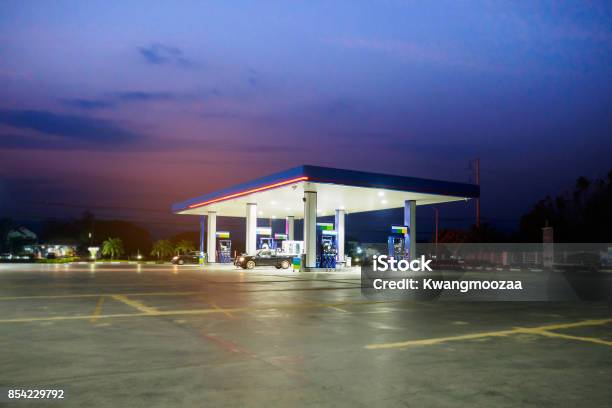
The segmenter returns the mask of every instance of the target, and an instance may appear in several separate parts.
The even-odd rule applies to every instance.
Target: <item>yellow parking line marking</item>
[[[109,296],[119,295],[132,297],[145,296],[186,296],[207,294],[207,291],[178,291],[176,292],[145,292],[123,293],[107,293],[58,295],[43,295],[21,296],[16,296],[0,297],[0,301],[22,300],[41,299],[53,299],[84,298],[97,297],[102,295]],[[244,290],[238,290],[235,292],[242,292],[246,293],[257,292],[272,292],[295,291],[335,290],[357,289],[353,287],[332,287],[328,288],[299,288],[277,289]]]
[[[607,319],[587,320],[577,322],[546,325],[532,328],[516,328],[512,329],[488,332],[475,333],[463,335],[444,337],[388,343],[371,344],[364,347],[367,349],[380,349],[403,348],[412,346],[433,345],[452,341],[469,340],[491,337],[502,337],[515,334],[524,333],[529,333],[547,335],[540,332],[546,332],[553,330],[602,325],[612,322],[612,318]],[[556,337],[562,337],[566,335],[560,335]]]
[[[545,330],[526,329],[525,332],[533,333],[536,334],[548,337],[555,337],[562,338],[570,340],[584,341],[603,345],[612,346],[612,341],[608,341],[598,338],[588,337],[576,336],[560,333],[553,332]]]
[[[0,301],[17,300],[45,299],[53,299],[58,298],[56,299],[67,298],[76,298],[97,297],[101,294],[82,294],[80,295],[45,295],[23,296],[0,297]]]
[[[6,319],[0,320],[0,323],[24,323],[31,322],[52,321],[75,320],[79,320],[90,319],[92,315],[76,315],[72,316],[62,316],[42,317],[26,318]],[[124,317],[152,316],[150,314],[140,313],[129,313],[127,314],[120,314],[98,315],[97,319],[117,318]]]
[[[236,317],[233,315],[226,309],[220,307],[215,303],[211,301],[210,303],[215,309],[220,311],[228,317],[232,319],[233,319]]]
[[[508,330],[489,332],[485,332],[462,335],[455,336],[434,338],[399,342],[389,343],[371,344],[364,347],[367,349],[378,349],[401,348],[412,346],[427,345],[433,345],[451,341],[476,339],[488,337],[501,337],[519,332],[515,329]]]
[[[589,326],[604,325],[612,322],[612,318],[608,318],[606,319],[595,319],[579,321],[580,322],[554,324],[536,327],[532,328],[527,328],[530,330],[534,329],[539,330],[553,330],[564,329]],[[519,329],[524,329],[523,327]]]
[[[366,305],[386,303],[393,303],[386,301],[353,301],[351,302],[325,303],[317,304],[296,304],[274,305],[255,307],[246,307],[219,309],[203,309],[163,311],[141,305],[148,312],[138,313],[134,313],[99,315],[98,319],[116,318],[137,317],[174,316],[185,315],[201,315],[226,312],[229,313],[252,312],[275,310],[295,310],[313,308],[320,308],[335,307],[349,304],[354,305]],[[16,323],[46,321],[75,320],[90,319],[91,315],[75,315],[73,316],[62,316],[40,317],[27,318],[1,319],[0,323]],[[131,302],[135,301],[127,299]]]
[[[22,296],[0,297],[0,301],[19,300],[44,299],[53,299],[76,298],[85,298],[103,296],[113,296],[117,295],[129,297],[146,296],[180,296],[199,295],[207,292],[202,291],[182,291],[178,292],[146,292],[124,293],[105,293],[83,294],[57,295],[44,295]]]
[[[91,320],[90,320],[92,323],[96,321],[99,315],[101,314],[102,306],[104,302],[105,297],[101,295],[96,305],[93,315],[91,316]]]
[[[146,306],[140,302],[130,299],[123,295],[112,295],[111,298],[112,298],[123,303],[135,308],[140,311],[147,314],[150,314],[160,312],[155,308]]]

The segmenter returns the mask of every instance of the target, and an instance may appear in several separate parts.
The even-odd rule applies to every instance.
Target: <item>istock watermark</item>
[[[377,272],[384,272],[388,271],[399,272],[397,271],[406,272],[408,271],[417,272],[433,271],[429,264],[433,261],[430,259],[427,260],[423,254],[419,259],[409,261],[404,259],[398,260],[395,259],[386,255],[373,255],[373,270]]]
[[[414,300],[465,301],[611,301],[612,295],[612,243],[555,243],[554,249],[541,243],[485,243],[431,244],[420,243],[418,254],[411,259],[405,259],[401,252],[394,257],[382,245],[372,246],[363,252],[368,254],[361,266],[361,291],[364,296],[373,300],[410,301]]]
[[[465,298],[469,295],[471,299],[489,300],[498,299],[503,292],[523,292],[523,281],[517,275],[501,276],[496,273],[472,271],[452,263],[453,268],[449,270],[449,265],[424,255],[412,260],[404,259],[396,259],[391,256],[379,254],[372,256],[371,268],[362,268],[362,291],[366,296],[379,295],[395,298],[435,299],[442,297],[447,298]]]

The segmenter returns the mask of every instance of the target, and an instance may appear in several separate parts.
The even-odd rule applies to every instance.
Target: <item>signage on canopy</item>
[[[334,230],[334,224],[332,223],[317,223],[317,229],[326,231],[324,230],[330,231]]]
[[[272,230],[271,227],[257,227],[256,232],[257,235],[265,235],[269,236],[272,234]]]
[[[407,233],[407,227],[405,226],[392,226],[392,233],[402,234],[406,235]]]

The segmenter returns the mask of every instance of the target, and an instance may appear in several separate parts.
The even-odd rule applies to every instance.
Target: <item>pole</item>
[[[254,255],[256,251],[256,239],[257,217],[257,203],[247,203],[246,208],[246,244],[245,253],[249,255]]]
[[[303,232],[305,252],[303,267],[307,269],[316,267],[316,255],[317,234],[316,230],[317,214],[317,197],[316,184],[306,182],[304,185],[304,205]]]
[[[344,265],[345,259],[345,209],[335,209],[335,226],[337,241],[337,258],[338,262]]]
[[[408,227],[406,236],[405,236],[407,259],[412,260],[416,259],[416,200],[406,200],[404,203],[404,226]]]
[[[204,262],[205,244],[205,224],[206,220],[204,215],[200,215],[200,250],[199,263],[201,266]]]
[[[476,227],[480,229],[480,198],[479,196],[476,200]],[[478,157],[475,161],[476,184],[480,187],[480,160]]]
[[[438,235],[439,217],[439,210],[438,208],[434,208],[435,216],[435,243],[436,251],[437,253],[438,241]]]

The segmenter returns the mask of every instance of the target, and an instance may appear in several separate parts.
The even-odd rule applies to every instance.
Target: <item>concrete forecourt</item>
[[[347,407],[390,406],[519,407],[564,406],[609,407],[612,372],[612,306],[606,302],[435,302],[372,300],[362,297],[360,275],[310,273],[306,274],[266,268],[249,271],[191,266],[119,265],[0,265],[1,386],[20,389],[36,387],[65,389],[65,398],[58,404],[27,401],[0,402],[2,406],[131,407],[210,406],[328,406]],[[612,276],[606,276],[599,283],[610,288]],[[468,272],[475,278],[485,278],[486,273]]]

